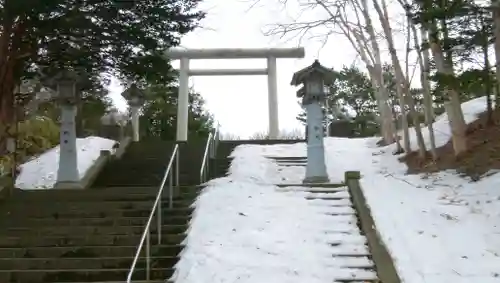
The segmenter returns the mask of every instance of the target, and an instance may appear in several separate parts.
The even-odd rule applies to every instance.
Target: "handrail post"
[[[216,134],[214,138],[214,145],[213,156],[214,160],[216,158],[217,150],[218,145],[220,136],[219,128],[216,129]]]
[[[215,139],[216,132],[210,141],[210,158],[214,158],[214,145],[213,147]]]
[[[212,143],[211,142],[213,138],[213,134],[214,133],[210,132],[207,138],[207,143],[206,141],[205,149],[202,160],[202,163],[200,167],[200,176],[199,174],[200,180],[200,184],[206,182],[208,175],[206,174],[208,174],[207,170],[209,169],[209,165],[208,164],[211,153],[211,147]]]
[[[150,241],[151,233],[149,226],[148,229],[146,241],[146,280],[149,281],[150,279],[150,264],[151,266],[150,258],[151,250],[150,252],[150,247],[151,239]]]
[[[203,166],[203,172],[201,178],[201,182],[204,183],[206,182],[206,162]]]
[[[206,162],[205,178],[205,182],[209,179],[210,173],[210,167],[211,169],[210,162],[211,158],[212,157],[208,156]],[[212,141],[213,139],[210,139],[209,144],[209,151],[211,156],[212,149],[213,149],[212,145]],[[211,137],[213,138],[213,136]]]
[[[175,166],[176,182],[176,186],[179,191],[180,187],[180,178],[179,180],[180,172],[180,165],[179,167],[180,159],[180,151],[178,147],[177,150],[175,159]]]
[[[161,245],[162,229],[162,203],[161,198],[159,204],[158,202],[157,211],[157,234],[158,240],[157,238],[158,244],[159,245]]]
[[[169,204],[169,208],[172,209],[173,207],[173,178],[174,176],[171,170],[169,173]]]

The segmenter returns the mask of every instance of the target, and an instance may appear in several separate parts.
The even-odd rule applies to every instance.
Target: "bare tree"
[[[328,18],[323,20],[301,21],[296,21],[286,24],[277,24],[265,34],[285,36],[294,33],[301,37],[311,30],[317,28],[328,28],[327,37],[333,34],[340,34],[346,37],[355,51],[360,56],[368,71],[371,82],[375,90],[375,94],[380,114],[381,134],[386,144],[394,143],[395,137],[395,128],[390,107],[388,103],[389,95],[384,81],[381,54],[375,30],[371,23],[371,19],[368,14],[363,14],[364,10],[359,2],[355,1],[353,5],[348,5],[350,1],[336,0],[332,1],[322,0],[307,0],[301,4],[308,9],[314,9],[319,8],[328,14]],[[354,15],[354,21],[350,20],[349,11]],[[280,0],[283,5],[287,4],[287,0]]]
[[[448,101],[446,101],[444,105],[449,121],[450,128],[452,133],[452,141],[455,155],[459,155],[467,150],[466,130],[467,125],[466,125],[460,102],[459,91],[452,86],[448,85],[444,88],[447,95]],[[445,38],[448,36],[447,33],[446,21],[441,23],[441,28],[438,28],[437,23],[435,19],[431,19],[426,22],[422,23],[423,27],[427,32],[429,45],[436,67],[438,74],[444,75],[450,77],[454,77],[454,70],[451,52],[447,51],[447,59],[445,56],[442,45],[441,37]]]
[[[425,144],[421,130],[419,118],[415,108],[414,98],[410,95],[410,87],[408,78],[408,74],[405,75],[402,70],[401,66],[395,47],[392,30],[389,20],[389,17],[385,0],[381,0],[381,4],[376,0],[372,0],[375,9],[378,15],[388,47],[395,73],[395,77],[398,82],[397,86],[398,92],[401,92],[402,99],[408,107],[410,115],[413,121],[419,150],[419,155],[421,158],[425,158],[426,150]]]

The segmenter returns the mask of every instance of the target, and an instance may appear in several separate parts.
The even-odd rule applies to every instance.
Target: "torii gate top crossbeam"
[[[305,51],[303,47],[297,48],[281,48],[247,49],[233,49],[229,48],[209,49],[181,49],[177,48],[166,51],[165,55],[170,59],[175,60],[183,58],[194,59],[250,59],[267,58],[271,57],[276,58],[305,58]]]

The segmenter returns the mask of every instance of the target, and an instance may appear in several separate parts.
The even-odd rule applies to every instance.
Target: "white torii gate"
[[[277,73],[276,58],[305,58],[305,53],[304,48],[271,48],[269,49],[172,49],[167,51],[165,55],[171,60],[180,60],[179,79],[178,109],[177,116],[177,141],[187,141],[188,125],[189,84],[188,86],[189,76],[216,76],[239,75],[267,75],[268,79],[268,100],[269,122],[269,139],[277,139],[279,134],[277,83]],[[189,65],[189,59],[258,59],[261,58],[267,59],[267,68],[261,69],[206,69],[190,70]]]

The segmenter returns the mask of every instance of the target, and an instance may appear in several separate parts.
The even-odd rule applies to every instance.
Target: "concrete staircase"
[[[0,222],[2,233],[0,239],[0,282],[11,283],[104,282],[125,282],[157,193],[159,184],[167,166],[174,143],[155,140],[131,144],[129,148],[121,160],[116,160],[107,165],[95,182],[93,188],[85,190],[56,190],[16,191],[0,208],[1,213]],[[152,257],[150,282],[163,282],[171,276],[178,258],[193,209],[191,205],[203,187],[194,184],[199,184],[199,170],[205,142],[194,142],[180,146],[180,166],[181,186],[175,195],[173,209],[168,209],[168,195],[166,191],[162,199],[163,206],[162,221],[162,244],[157,244],[158,233],[155,218],[151,234],[151,251]],[[143,256],[137,264],[132,282],[146,282],[146,262]]]
[[[170,157],[173,149],[176,143],[171,141],[165,141],[157,139],[150,139],[135,143],[131,143],[120,160],[113,160],[107,164],[101,173],[94,182],[93,187],[119,186],[123,187],[134,186],[158,186],[163,178]],[[205,150],[206,140],[190,140],[189,143],[180,144],[180,170],[179,175],[181,184],[186,185],[199,185],[199,172],[203,155]],[[125,177],[123,172],[127,172]]]
[[[115,186],[126,187],[130,186],[134,187],[143,186],[158,186],[163,178],[168,162],[175,144],[175,142],[152,139],[136,143],[134,142],[130,144],[121,159],[111,161],[104,167],[102,171],[93,183],[93,187],[100,187]]]

